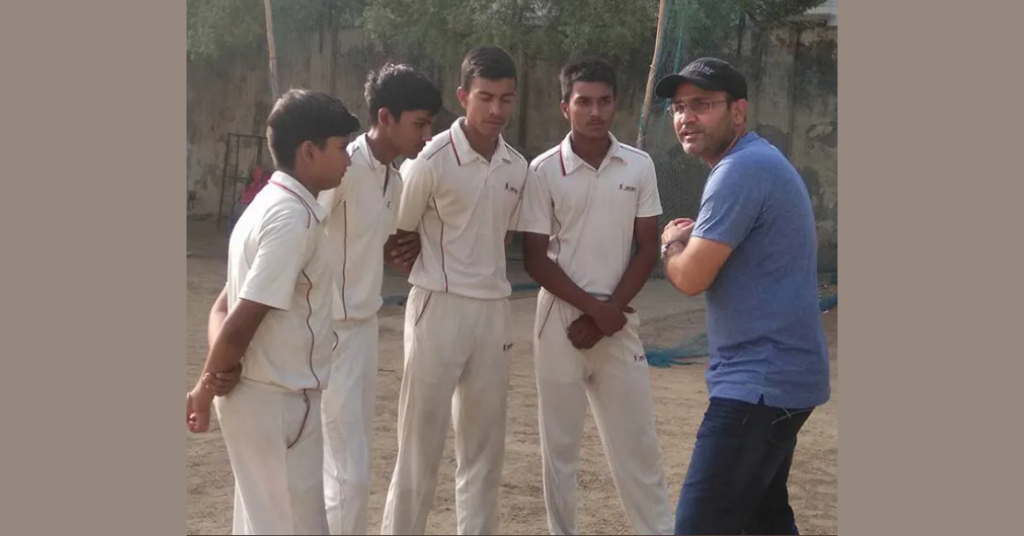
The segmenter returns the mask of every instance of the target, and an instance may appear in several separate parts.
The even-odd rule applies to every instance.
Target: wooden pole
[[[269,59],[270,81],[272,96],[272,105],[280,95],[277,72],[276,51],[274,35],[271,0],[264,0],[267,38]]]
[[[637,148],[643,150],[649,118],[651,104],[655,82],[656,70],[661,49],[662,39],[665,23],[665,18],[666,0],[660,0],[655,47],[652,60],[650,67],[644,102],[641,112],[641,122],[638,133],[637,142]]]

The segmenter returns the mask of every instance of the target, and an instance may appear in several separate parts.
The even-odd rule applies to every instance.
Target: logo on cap
[[[703,63],[699,62],[698,63],[694,63],[686,67],[683,72],[685,73],[690,72],[697,71],[709,76],[714,75],[715,71]]]

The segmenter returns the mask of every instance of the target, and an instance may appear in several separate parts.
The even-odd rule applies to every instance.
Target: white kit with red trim
[[[389,235],[394,234],[403,182],[398,171],[393,165],[386,166],[373,156],[364,133],[349,144],[348,149],[352,162],[345,174],[339,187],[320,193],[319,202],[328,211],[324,225],[334,260],[336,293],[334,304],[335,319],[366,319],[376,314],[383,303],[381,293],[384,266],[383,247]]]
[[[241,298],[272,307],[264,317],[242,359],[242,380],[228,395],[216,398],[214,402],[235,481],[233,528],[235,534],[328,534],[322,482],[323,446],[320,412],[320,390],[328,386],[333,342],[331,303],[333,276],[325,235],[320,224],[326,213],[313,196],[297,179],[277,171],[251,202],[233,229],[228,250],[227,291],[229,312]]]
[[[634,530],[640,534],[672,534],[673,516],[655,425],[650,392],[650,374],[639,335],[640,314],[628,313],[624,328],[585,351],[575,348],[566,334],[570,326],[584,313],[542,288],[538,296],[534,330],[533,350],[537,387],[544,493],[549,529],[552,534],[576,534],[576,485],[581,441],[588,402],[598,426],[618,494]],[[646,153],[622,144],[609,134],[611,146],[597,169],[573,152],[569,134],[560,144],[534,159],[521,212],[521,230],[550,236],[548,255],[580,289],[604,299],[615,291],[630,262],[636,219],[656,217],[662,213],[653,161]]]
[[[511,288],[506,276],[505,239],[507,231],[516,230],[518,210],[527,172],[527,161],[501,138],[490,163],[471,148],[461,127],[463,119],[459,119],[450,129],[435,136],[415,159],[402,165],[403,189],[397,227],[402,230],[419,232],[421,241],[421,253],[413,268],[409,282],[424,289],[483,299],[495,299],[510,296]]]
[[[450,423],[458,428],[456,487],[459,491],[456,503],[458,534],[498,534],[499,496],[504,456],[509,370],[510,285],[506,276],[505,239],[508,231],[515,230],[527,172],[527,161],[499,137],[497,149],[489,161],[472,149],[463,132],[464,119],[459,120],[447,131],[438,134],[414,160],[402,166],[404,182],[397,228],[420,234],[421,251],[409,280],[413,286],[406,306],[405,329],[405,360],[399,400],[398,453],[384,509],[381,534],[423,534],[434,496],[439,467]]]
[[[381,295],[384,268],[383,247],[389,235],[394,234],[402,183],[397,168],[382,163],[374,156],[364,134],[356,138],[347,148],[352,161],[339,187],[321,193],[318,199],[328,212],[324,225],[335,266],[334,318],[337,337],[330,385],[323,394],[322,405],[325,445],[324,460],[325,499],[331,534],[365,534],[367,530],[367,513],[372,465],[373,425],[376,391],[379,333],[377,314],[383,302]]]
[[[228,297],[229,311],[240,297],[273,307],[263,320],[243,358],[243,378],[292,391],[323,388],[328,378],[334,337],[331,325],[331,292],[333,277],[325,236],[320,224],[326,212],[300,182],[278,170],[247,208],[233,229],[228,251]]]
[[[646,153],[620,143],[610,133],[611,143],[607,154],[597,170],[572,151],[568,134],[561,143],[535,158],[531,166],[531,174],[520,215],[520,230],[550,235],[549,256],[583,290],[598,296],[609,296],[617,286],[630,260],[635,218],[658,216],[662,211],[653,161]]]

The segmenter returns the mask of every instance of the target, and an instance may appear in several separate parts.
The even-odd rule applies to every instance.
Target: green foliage
[[[676,47],[681,49],[684,56],[689,59],[707,55],[720,57],[728,55],[730,46],[735,49],[737,26],[742,18],[737,0],[689,0],[684,3],[675,15],[677,19],[672,22],[673,36]],[[670,33],[666,27],[666,34]]]
[[[676,63],[708,55],[736,60],[739,35],[742,28],[751,29],[761,28],[784,23],[785,19],[821,4],[823,0],[680,0],[675,2],[670,1],[666,13],[666,26],[663,38],[661,67],[670,69],[681,67]]]
[[[189,60],[209,60],[224,54],[251,47],[265,36],[265,22],[263,0],[187,0],[187,52]]]
[[[649,50],[654,38],[658,1],[653,0],[432,0],[368,0],[365,15],[365,27],[372,37],[402,52],[423,54],[441,62],[458,61],[470,47],[483,43],[495,44],[525,58],[571,56],[579,54],[599,55],[613,59],[625,59],[639,50]]]
[[[469,47],[482,43],[496,44],[523,58],[562,58],[585,54],[601,56],[620,64],[647,65],[654,46],[659,0],[367,0],[364,26],[372,37],[392,49],[407,55],[425,57],[446,63],[457,62]],[[668,0],[662,58],[703,54],[726,55],[735,51],[739,24],[770,25],[820,4],[823,0]]]
[[[187,0],[187,51],[189,60],[213,60],[258,46],[266,47],[266,18],[263,0]],[[342,26],[358,24],[366,0],[273,0],[272,6],[275,40],[282,41],[302,35],[331,24]]]
[[[457,57],[464,43],[472,39],[474,34],[487,33],[490,28],[482,28],[474,23],[476,19],[488,20],[481,16],[483,5],[489,3],[475,0],[369,0],[364,15],[364,27],[372,38],[381,42],[388,48],[405,52],[418,57],[432,57],[442,62]],[[501,26],[501,21],[494,21],[493,26]]]
[[[361,26],[384,47],[407,56],[444,63],[458,62],[468,48],[485,42],[502,46],[520,59],[569,57],[579,55],[598,55],[618,63],[646,65],[654,46],[659,0],[273,0],[273,14],[276,41],[287,41],[327,27]],[[821,0],[668,0],[662,54],[677,55],[685,49],[687,57],[697,53],[720,54],[734,41],[744,13],[749,24],[772,24],[821,4]],[[265,44],[265,17],[263,0],[187,0],[187,51],[190,60],[213,59]]]
[[[557,19],[553,22],[559,31],[561,46],[552,50],[570,56],[581,53],[592,53],[614,60],[637,59],[638,53],[646,63],[653,49],[657,28],[657,20],[659,4],[658,0],[562,0],[560,4]]]
[[[740,10],[744,12],[754,21],[761,24],[777,24],[789,17],[803,13],[822,4],[824,0],[735,0]]]

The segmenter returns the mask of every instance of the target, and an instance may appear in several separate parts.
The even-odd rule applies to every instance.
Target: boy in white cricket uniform
[[[608,132],[615,114],[616,80],[612,67],[602,60],[591,60],[568,65],[562,69],[563,115],[570,121],[571,131],[561,143],[533,160],[521,210],[520,228],[524,233],[524,255],[527,272],[543,287],[538,298],[534,335],[544,492],[551,534],[576,534],[575,489],[579,452],[588,398],[619,495],[632,525],[641,534],[672,534],[674,520],[657,440],[649,387],[649,370],[638,334],[639,318],[628,304],[642,288],[658,260],[659,240],[657,216],[662,212],[653,162],[646,153],[620,143]],[[635,238],[638,251],[631,257],[631,245]]]
[[[211,346],[201,380],[187,396],[187,428],[195,433],[208,430],[211,404],[215,406],[235,480],[233,534],[328,534],[323,497],[322,465],[323,447],[320,419],[320,392],[329,382],[331,351],[334,339],[331,327],[332,267],[321,222],[326,214],[315,198],[321,190],[336,187],[350,162],[345,146],[359,125],[341,101],[323,93],[293,89],[278,100],[268,119],[268,143],[278,170],[233,228],[229,247],[227,283],[211,316]],[[237,369],[244,360],[240,382],[219,398],[205,381],[209,376]]]
[[[399,403],[398,432],[399,449],[385,507],[381,534],[423,534],[436,489],[437,476],[449,424],[454,420],[457,458],[456,491],[458,534],[496,534],[498,527],[498,498],[504,458],[505,426],[509,375],[508,336],[510,285],[506,277],[505,236],[514,227],[527,170],[527,161],[504,141],[500,133],[512,113],[516,91],[516,68],[508,54],[496,47],[481,47],[470,51],[464,60],[458,97],[467,114],[433,139],[417,158],[402,166],[404,182],[398,225],[399,232],[419,232],[421,251],[409,278],[413,286],[405,309],[405,364]]]
[[[372,460],[372,446],[379,335],[377,314],[383,302],[381,295],[385,258],[393,268],[408,273],[419,251],[418,236],[412,233],[403,236],[400,242],[395,235],[402,180],[393,162],[400,156],[414,158],[431,138],[431,125],[442,104],[440,92],[433,83],[410,66],[387,64],[378,71],[369,73],[364,95],[369,109],[371,129],[349,145],[350,165],[340,186],[320,194],[319,200],[328,212],[325,228],[335,265],[334,330],[337,335],[330,385],[323,391],[322,404],[324,435],[324,489],[329,528],[333,535],[366,534]]]

